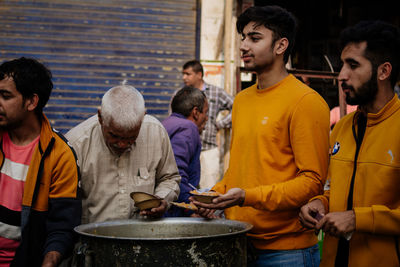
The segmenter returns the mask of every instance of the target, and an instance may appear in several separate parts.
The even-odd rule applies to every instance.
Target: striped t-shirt
[[[9,266],[9,265],[13,258],[21,236],[20,226],[21,222],[21,216],[22,200],[25,180],[33,152],[39,140],[39,136],[29,144],[24,146],[18,146],[12,143],[8,134],[4,132],[2,140],[2,148],[4,155],[4,162],[1,168],[0,177],[0,267]]]

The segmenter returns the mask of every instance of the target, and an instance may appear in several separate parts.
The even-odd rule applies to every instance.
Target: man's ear
[[[385,62],[378,66],[377,72],[377,76],[378,80],[382,81],[387,79],[390,78],[391,73],[392,69],[392,67],[391,63],[387,62]]]
[[[33,95],[33,96],[25,100],[25,104],[29,112],[30,111],[34,111],[35,109],[38,105],[39,100],[39,96],[36,94]]]
[[[192,120],[197,121],[199,117],[199,112],[200,114],[198,107],[194,107],[191,112],[191,115],[190,116],[194,119]]]
[[[287,38],[282,38],[278,40],[277,40],[275,44],[276,54],[281,55],[283,55],[287,49],[289,44],[289,42]]]
[[[101,126],[103,123],[101,114],[101,110],[99,107],[97,112],[98,114],[98,119]]]
[[[201,71],[198,72],[194,75],[196,75],[198,80],[202,80],[203,79],[203,75]],[[202,88],[197,88],[200,89]]]

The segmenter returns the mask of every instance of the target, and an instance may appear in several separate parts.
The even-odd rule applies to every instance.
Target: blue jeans
[[[259,267],[257,266],[267,267],[318,267],[320,262],[320,256],[318,244],[311,247],[303,249],[295,250],[280,250],[282,251],[274,250],[257,250],[257,259],[253,262],[248,262],[248,267]]]

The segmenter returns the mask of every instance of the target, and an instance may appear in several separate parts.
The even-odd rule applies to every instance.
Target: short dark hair
[[[17,91],[20,92],[24,99],[31,98],[34,94],[38,94],[39,100],[38,105],[35,110],[36,114],[40,115],[50,96],[53,86],[52,80],[52,75],[49,69],[47,68],[41,63],[34,59],[23,57],[9,61],[3,62],[0,66],[0,81],[8,77],[12,78],[15,84]]]
[[[204,105],[206,101],[206,97],[204,93],[200,90],[196,88],[188,86],[185,86],[176,93],[172,100],[171,105],[172,112],[181,114],[186,117],[190,115],[194,107],[198,108],[200,112],[203,112]]]
[[[390,79],[392,87],[394,87],[398,79],[400,64],[400,30],[398,27],[382,21],[362,21],[355,25],[347,28],[342,31],[340,37],[341,50],[349,43],[360,43],[365,41],[367,45],[364,56],[370,61],[374,69],[376,70],[378,66],[385,62],[390,62],[392,66],[392,71]]]
[[[257,27],[262,25],[267,28],[273,32],[273,40],[272,45],[274,45],[277,40],[281,38],[287,38],[289,42],[288,47],[285,52],[284,57],[284,61],[286,64],[288,60],[294,46],[296,33],[297,29],[297,21],[293,14],[288,11],[282,7],[273,5],[274,6],[257,6],[251,7],[245,10],[238,18],[236,25],[238,33],[242,34],[245,27],[251,22],[255,22]]]
[[[203,77],[204,74],[203,67],[201,63],[199,62],[201,61],[195,60],[191,60],[187,62],[183,65],[183,70],[184,70],[191,67],[195,73],[201,72]]]

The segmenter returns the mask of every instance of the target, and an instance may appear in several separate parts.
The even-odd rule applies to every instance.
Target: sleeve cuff
[[[356,221],[356,230],[359,231],[372,233],[374,232],[373,230],[374,226],[372,208],[368,207],[359,207],[354,209]]]
[[[60,253],[62,256],[62,258],[65,258],[66,255],[70,255],[72,248],[71,244],[73,244],[72,239],[67,241],[71,241],[70,244],[65,244],[68,242],[55,242],[45,248],[43,252],[43,256],[45,256],[48,252],[52,251],[56,251]]]
[[[323,205],[324,205],[325,213],[326,215],[329,211],[329,203],[327,197],[323,195],[319,195],[317,196],[316,196],[310,199],[309,202],[314,201],[312,200],[317,200],[317,199],[322,201]]]
[[[257,202],[257,197],[259,194],[259,189],[256,187],[257,188],[245,189],[245,199],[242,206],[254,206]]]

